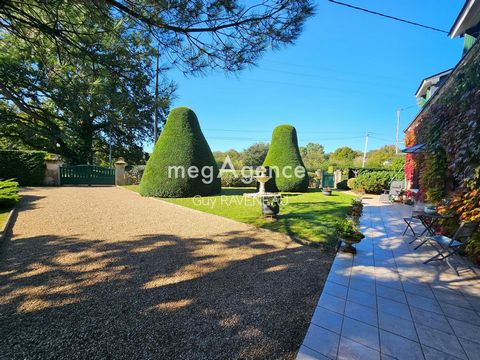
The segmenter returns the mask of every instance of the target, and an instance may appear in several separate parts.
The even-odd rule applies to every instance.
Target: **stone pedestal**
[[[334,173],[334,186],[335,190],[337,188],[337,184],[342,181],[342,171],[340,170],[335,170]]]
[[[60,167],[64,164],[60,157],[52,157],[51,159],[45,160],[46,166],[44,180],[44,185],[54,186],[58,186],[61,185],[60,180]]]
[[[317,188],[321,188],[323,185],[323,171],[319,170],[315,171],[315,173],[318,179],[318,184]]]
[[[126,184],[125,169],[125,168],[127,164],[124,160],[123,158],[119,158],[115,163],[115,185],[119,186],[124,185]]]

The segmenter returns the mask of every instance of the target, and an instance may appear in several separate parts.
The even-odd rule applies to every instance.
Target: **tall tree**
[[[315,171],[321,168],[325,161],[326,157],[323,145],[315,143],[309,143],[304,147],[300,147],[300,152],[306,168],[310,171]]]
[[[330,154],[329,161],[330,164],[337,167],[342,168],[352,167],[354,163],[354,159],[362,153],[354,150],[346,146],[344,147],[337,148],[334,152]]]
[[[47,38],[38,39],[43,41],[42,52],[34,51],[31,43],[8,34],[4,35],[0,48],[0,91],[2,95],[0,103],[0,135],[12,144],[22,144],[28,147],[59,153],[72,163],[93,163],[95,152],[108,152],[110,146],[117,151],[117,155],[129,156],[128,148],[136,150],[151,134],[154,99],[149,88],[152,75],[151,56],[152,50],[146,37],[142,37],[119,24],[115,34],[99,35],[95,45],[102,54],[103,61],[99,63],[90,58],[72,57],[65,60],[55,52],[56,45]],[[165,81],[162,87],[162,95],[158,103],[165,114],[175,87]]]
[[[110,31],[104,27],[105,22],[128,24],[131,30],[138,30],[151,36],[158,45],[160,53],[164,54],[176,65],[189,73],[214,68],[220,68],[230,71],[241,69],[247,64],[253,64],[265,50],[293,42],[301,32],[304,21],[313,13],[312,0],[265,0],[251,1],[248,5],[236,0],[141,0],[137,1],[121,0],[86,0],[78,2],[64,0],[34,1],[17,1],[7,0],[0,3],[0,27],[19,38],[34,42],[39,33],[49,37],[57,46],[60,52],[73,49],[83,51],[87,56],[98,57],[100,53],[84,42],[91,37],[95,37],[98,32]],[[92,27],[84,26],[93,23]]]
[[[269,144],[261,143],[256,143],[244,150],[242,152],[240,155],[243,160],[243,164],[246,166],[250,166],[256,168],[262,166],[268,152],[269,148]]]
[[[300,33],[304,22],[313,12],[311,0],[260,0],[247,6],[235,0],[218,1],[210,0],[141,1],[89,0],[78,2],[64,0],[36,1],[17,1],[7,0],[0,2],[0,36],[2,40],[0,63],[0,114],[2,118],[0,136],[8,137],[7,146],[23,145],[61,153],[73,162],[92,162],[94,153],[113,143],[113,149],[138,146],[147,138],[147,130],[153,122],[152,75],[152,60],[160,54],[163,60],[162,77],[170,66],[176,66],[187,74],[201,73],[209,69],[237,70],[254,63],[265,51],[294,41]],[[165,80],[161,86],[160,109],[165,116],[175,87]]]
[[[367,156],[366,166],[372,168],[390,168],[394,162],[397,165],[401,163],[401,160],[396,160],[397,158],[401,159],[405,156],[396,154],[396,149],[395,145],[386,145],[374,150],[370,151]]]

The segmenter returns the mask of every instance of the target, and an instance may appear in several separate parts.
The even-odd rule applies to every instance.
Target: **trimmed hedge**
[[[389,189],[391,181],[396,179],[392,176],[392,172],[384,171],[378,171],[376,172],[365,172],[357,176],[354,181],[353,188],[355,191],[359,191],[363,190],[367,193],[375,194],[379,194],[383,192],[383,190]]]
[[[193,111],[185,107],[180,107],[172,110],[169,115],[165,126],[146,165],[140,184],[139,192],[143,196],[174,197],[188,197],[198,195],[213,195],[221,192],[221,184],[218,175],[219,169],[208,144],[201,130],[197,117]],[[189,176],[188,171],[190,167],[196,167],[199,171],[197,177]],[[210,183],[205,184],[202,180],[208,181],[212,179]],[[175,171],[171,170],[174,168],[181,170]],[[206,169],[203,174],[201,169]]]
[[[11,208],[15,206],[19,202],[20,198],[18,193],[18,189],[19,185],[18,182],[11,180],[4,181],[0,181],[0,208]]]
[[[269,184],[271,180],[267,183],[267,190],[293,192],[305,192],[308,190],[309,180],[308,175],[300,154],[298,146],[297,134],[295,128],[290,125],[279,125],[273,131],[271,144],[265,160],[263,166],[272,168],[275,173],[274,186]],[[293,174],[296,167],[302,167],[304,171],[303,176],[298,177]],[[286,174],[291,176],[284,176],[284,169]],[[292,167],[286,169],[287,166]]]
[[[355,180],[357,180],[353,177],[347,180],[347,187],[350,189],[354,189],[355,187]]]
[[[242,174],[233,172],[234,171],[220,171],[221,181],[221,186],[224,187],[253,187],[257,184],[256,183],[255,179],[249,182],[250,178],[249,177],[245,178]]]
[[[5,150],[0,150],[0,179],[15,179],[22,186],[29,186],[42,185],[44,180],[46,166],[45,163],[45,159],[49,153],[42,151]]]

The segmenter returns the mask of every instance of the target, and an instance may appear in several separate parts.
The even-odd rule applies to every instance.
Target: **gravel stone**
[[[273,232],[150,198],[143,198],[134,193],[115,187],[77,187],[24,188],[12,236],[3,243],[0,250],[0,359],[294,359],[304,337],[334,256],[333,252],[299,245],[283,234]]]

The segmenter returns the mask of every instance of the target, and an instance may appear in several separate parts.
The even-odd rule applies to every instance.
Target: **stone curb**
[[[16,211],[17,207],[14,207],[9,213],[9,214],[6,221],[3,226],[1,230],[0,228],[0,242],[3,242],[5,239],[7,234],[14,222],[14,214]]]

